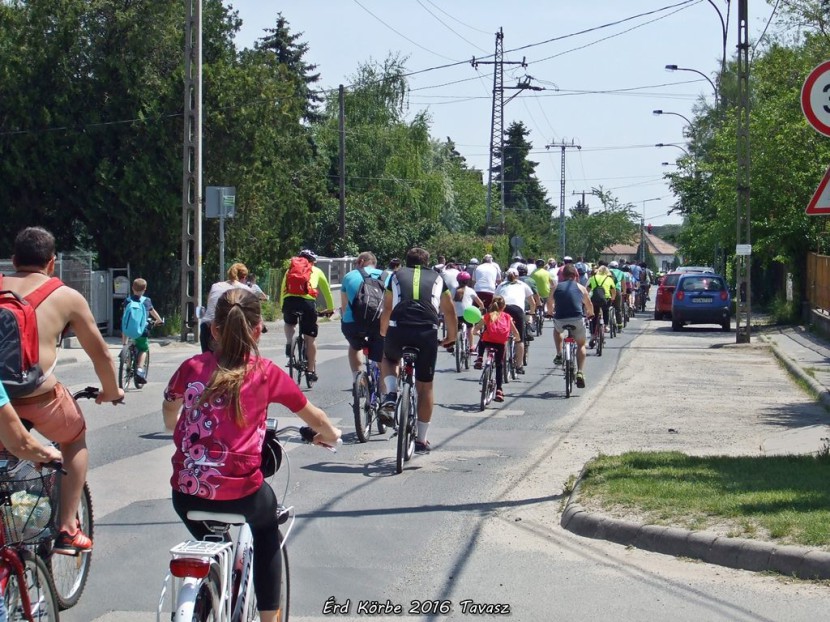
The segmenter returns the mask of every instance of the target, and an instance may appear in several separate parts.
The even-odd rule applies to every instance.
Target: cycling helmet
[[[619,267],[619,263],[616,261],[611,261],[608,265],[609,268],[617,268]]]
[[[316,254],[312,250],[308,249],[304,249],[300,251],[299,256],[308,259],[309,261],[316,262],[318,258]]]
[[[513,257],[513,261],[516,262],[521,262],[522,260],[522,259],[521,255],[516,255]]]
[[[572,263],[573,261],[572,257],[568,256],[566,256],[563,258],[563,262],[566,263]]]
[[[463,271],[458,274],[456,278],[459,283],[460,284],[464,282],[468,282],[472,279],[471,275],[467,272]]]
[[[519,276],[527,276],[528,272],[527,264],[521,263],[516,267]]]
[[[469,264],[472,265],[477,265],[480,263],[478,259],[474,257],[470,259]]]

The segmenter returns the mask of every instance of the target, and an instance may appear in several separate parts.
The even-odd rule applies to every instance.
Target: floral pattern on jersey
[[[181,429],[182,437],[180,449],[184,456],[183,466],[178,475],[178,490],[183,493],[210,499],[215,498],[219,485],[215,480],[222,475],[218,468],[224,466],[228,453],[227,445],[212,437],[219,422],[219,412],[226,408],[228,402],[224,396],[214,396],[210,401],[199,404],[205,389],[205,384],[197,381],[188,384],[183,396],[183,411],[178,423]]]

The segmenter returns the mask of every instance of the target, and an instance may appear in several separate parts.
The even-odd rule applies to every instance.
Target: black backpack
[[[371,276],[362,267],[358,269],[362,277],[363,281],[353,299],[349,304],[351,309],[354,322],[363,329],[368,329],[379,324],[380,318],[383,308],[385,288],[383,283],[378,279]]]

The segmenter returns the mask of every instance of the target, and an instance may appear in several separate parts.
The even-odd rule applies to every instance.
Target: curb
[[[830,410],[830,392],[814,378],[808,374],[794,361],[781,350],[774,341],[764,336],[761,336],[770,347],[775,356],[785,367],[791,374],[797,377],[807,385],[816,398],[826,409]]]
[[[606,540],[622,545],[674,556],[692,558],[716,565],[752,571],[773,571],[787,576],[810,580],[830,579],[830,552],[814,549],[739,538],[731,538],[704,531],[699,532],[675,527],[641,524],[591,513],[578,503],[579,479],[561,516],[560,525],[565,529],[583,537]]]

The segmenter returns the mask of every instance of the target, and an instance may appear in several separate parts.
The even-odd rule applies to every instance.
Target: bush
[[[788,301],[782,296],[777,296],[771,304],[770,311],[774,321],[777,324],[798,324],[800,317],[800,305],[794,301]]]
[[[274,321],[280,318],[281,314],[277,304],[272,300],[265,300],[261,302],[261,309],[262,319],[269,322]]]

